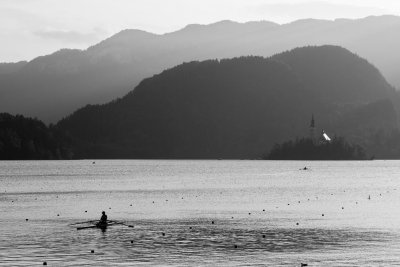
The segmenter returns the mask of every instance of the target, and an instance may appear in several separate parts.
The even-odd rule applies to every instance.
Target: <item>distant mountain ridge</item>
[[[39,57],[29,62],[17,66],[13,64],[0,65],[0,112],[20,113],[40,118],[48,122],[54,122],[78,108],[87,104],[104,103],[127,93],[143,79],[179,64],[195,60],[218,59],[252,55],[268,57],[280,52],[298,47],[329,44],[342,46],[361,56],[378,67],[391,84],[400,87],[399,55],[400,40],[397,36],[400,31],[400,16],[380,16],[354,20],[342,19],[331,21],[308,19],[281,25],[266,21],[242,23],[223,21],[207,25],[189,25],[178,31],[161,35],[154,34],[138,30],[125,30],[83,51],[64,49],[48,56]]]
[[[385,133],[398,129],[398,116],[394,106],[396,93],[393,87],[387,83],[376,68],[363,59],[343,48],[335,46],[322,46],[299,48],[267,58],[251,57],[184,63],[144,80],[133,90],[124,97],[103,105],[89,105],[80,109],[57,124],[57,128],[71,137],[75,144],[74,151],[78,158],[258,158],[276,143],[300,136],[307,136],[310,116],[315,114],[318,129],[324,129],[330,134],[345,135],[350,141],[355,140],[366,148],[371,153],[382,156],[384,152],[377,150],[374,136],[380,132]]]

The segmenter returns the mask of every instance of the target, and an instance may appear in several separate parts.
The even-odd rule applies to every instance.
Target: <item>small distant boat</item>
[[[87,226],[77,227],[77,230],[89,229],[94,228],[98,228],[102,230],[106,230],[108,226],[114,225],[114,223],[110,223],[102,224],[97,223],[97,224],[89,226]]]
[[[90,223],[93,225],[81,226],[80,226],[76,228],[77,230],[90,229],[95,229],[93,228],[101,229],[102,231],[106,230],[109,226],[118,225],[120,225],[127,226],[131,228],[135,227],[133,225],[129,225],[122,222],[114,221],[109,221],[106,223],[100,223],[97,221],[89,221],[85,222],[79,223],[76,224]]]

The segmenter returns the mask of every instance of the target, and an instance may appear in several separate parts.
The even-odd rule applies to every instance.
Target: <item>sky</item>
[[[16,62],[22,60],[30,60],[38,56],[50,54],[62,48],[73,48],[84,49],[101,41],[124,29],[139,29],[158,34],[174,31],[192,23],[207,24],[223,20],[231,20],[241,22],[266,20],[282,24],[305,18],[326,19],[332,20],[338,18],[360,18],[372,15],[400,15],[400,0],[394,0],[239,0],[0,0],[0,62]]]

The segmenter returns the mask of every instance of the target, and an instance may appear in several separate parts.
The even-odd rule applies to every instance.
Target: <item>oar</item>
[[[79,224],[88,223],[96,222],[99,220],[92,220],[90,221],[78,222],[70,224],[68,225],[75,225]]]
[[[133,225],[129,225],[124,223],[125,222],[111,221],[111,220],[109,221],[115,224],[118,224],[126,226],[131,228],[135,227]]]

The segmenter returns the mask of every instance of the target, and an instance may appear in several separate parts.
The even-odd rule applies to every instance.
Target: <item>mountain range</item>
[[[242,23],[223,21],[208,25],[190,25],[176,32],[158,35],[138,30],[125,30],[85,50],[64,49],[47,56],[42,56],[27,62],[0,64],[0,112],[18,113],[38,118],[47,122],[54,122],[87,104],[100,104],[125,95],[145,78],[182,63],[196,60],[219,59],[251,55],[269,57],[277,53],[299,47],[310,45],[339,45],[365,58],[379,68],[387,80],[396,87],[400,87],[400,54],[397,49],[400,45],[400,17],[392,16],[380,16],[354,20],[342,19],[331,21],[307,19],[281,25],[266,21]]]
[[[394,132],[398,133],[398,96],[394,88],[386,81],[377,68],[364,59],[341,47],[335,46],[308,46],[281,53],[268,58],[250,56],[219,60],[193,61],[176,66],[144,80],[124,97],[102,105],[87,105],[59,122],[55,127],[70,138],[76,158],[259,158],[276,143],[308,135],[309,122],[313,113],[319,130],[323,129],[331,135],[343,135],[351,141],[363,146],[369,154],[379,157],[389,156],[385,148],[385,136]],[[399,149],[390,153],[399,156]],[[396,144],[392,143],[388,145],[392,150]]]

